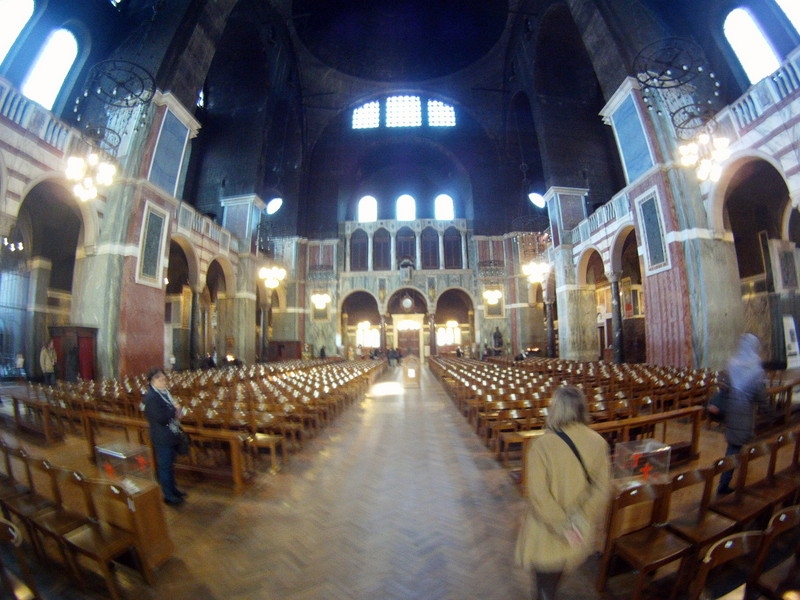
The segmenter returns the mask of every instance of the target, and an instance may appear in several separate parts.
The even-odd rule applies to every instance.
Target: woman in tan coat
[[[562,575],[583,563],[596,548],[596,534],[603,521],[610,494],[610,464],[608,444],[602,437],[587,426],[588,420],[585,398],[581,390],[573,386],[565,386],[555,391],[549,409],[545,434],[531,443],[527,455],[527,481],[526,488],[529,505],[517,540],[516,559],[517,564],[533,571],[537,600],[553,600]],[[574,452],[567,439],[574,445]]]

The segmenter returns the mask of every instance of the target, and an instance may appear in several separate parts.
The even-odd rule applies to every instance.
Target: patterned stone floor
[[[155,585],[148,586],[134,573],[121,567],[117,575],[127,599],[213,600],[220,599],[309,600],[388,600],[523,599],[531,597],[529,575],[513,565],[513,549],[524,502],[507,471],[490,454],[429,372],[423,368],[421,389],[403,389],[400,369],[386,371],[362,401],[355,404],[298,452],[290,455],[282,471],[269,475],[266,459],[257,480],[238,496],[217,483],[181,481],[190,496],[184,506],[166,509],[169,533],[177,547],[174,557],[160,568]],[[45,599],[90,599],[107,597],[99,577],[84,590],[76,589],[59,566],[34,563]],[[623,575],[615,579],[604,597],[594,591],[596,560],[592,560],[564,581],[561,595],[563,599],[627,598],[630,581]],[[48,449],[22,439],[33,455],[48,456],[72,468],[89,469],[83,439],[70,437],[64,444]],[[724,453],[724,444],[718,432],[703,432],[703,464]],[[669,584],[651,586],[653,597],[668,593]]]

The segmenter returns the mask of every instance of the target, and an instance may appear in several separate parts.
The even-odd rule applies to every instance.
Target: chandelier
[[[285,269],[275,266],[270,267],[262,267],[259,271],[259,278],[263,280],[266,287],[270,289],[276,289],[285,278],[287,273]]]
[[[488,289],[483,292],[483,297],[488,304],[493,305],[497,305],[503,296],[502,290],[497,289]]]
[[[527,276],[529,283],[534,284],[538,283],[540,284],[545,281],[550,269],[550,265],[545,261],[540,259],[538,260],[533,260],[523,266],[523,274]]]
[[[688,168],[694,168],[699,181],[705,181],[718,182],[722,173],[722,165],[730,156],[731,152],[729,147],[730,141],[727,137],[714,135],[711,131],[705,130],[697,134],[694,138],[678,147],[681,165]]]
[[[74,183],[72,190],[75,197],[84,203],[97,198],[100,188],[108,187],[113,183],[116,172],[116,166],[112,163],[102,159],[99,153],[91,151],[85,157],[79,156],[68,156],[65,172],[67,179]]]
[[[331,300],[331,296],[326,293],[316,293],[311,295],[310,300],[316,310],[324,310]]]

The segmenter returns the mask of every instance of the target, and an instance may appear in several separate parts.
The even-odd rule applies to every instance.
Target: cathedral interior
[[[247,364],[289,358],[386,354],[391,349],[420,356],[500,354],[719,368],[744,330],[760,335],[768,362],[784,366],[797,360],[800,169],[800,15],[792,0],[496,0],[423,1],[202,0],[16,0],[2,4],[9,14],[0,49],[0,235],[0,367],[9,374],[23,364],[29,378],[39,379],[38,350],[52,337],[58,352],[58,377],[66,380],[110,378],[140,373],[157,364],[183,369],[198,367],[205,356]]]

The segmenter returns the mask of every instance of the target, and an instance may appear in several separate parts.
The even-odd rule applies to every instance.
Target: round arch
[[[710,193],[709,225],[715,236],[723,237],[726,232],[730,232],[730,226],[725,216],[725,205],[731,187],[740,171],[748,165],[759,162],[765,162],[772,166],[786,184],[787,177],[781,164],[773,158],[761,152],[749,150],[750,151],[733,154],[727,163],[718,182],[714,185]],[[800,198],[791,199],[790,205],[800,204]]]

